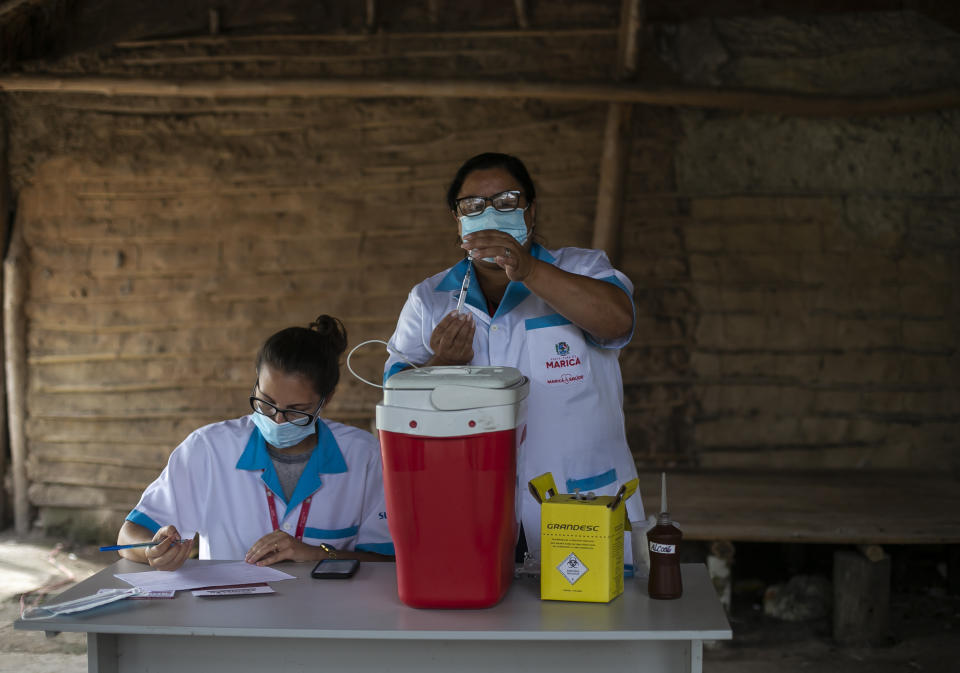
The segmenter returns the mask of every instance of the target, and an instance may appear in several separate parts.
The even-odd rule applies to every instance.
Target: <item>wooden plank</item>
[[[815,472],[726,472],[668,472],[669,508],[683,530],[686,540],[727,540],[747,542],[793,542],[839,544],[960,544],[960,519],[954,514],[960,510],[960,483],[948,475],[846,470]],[[659,473],[642,472],[641,491],[647,514],[655,513],[659,507]]]
[[[38,463],[31,468],[31,481],[35,483],[69,485],[88,487],[101,487],[108,486],[115,489],[142,490],[160,474],[160,470],[150,467],[140,467],[105,465],[83,462],[62,461],[62,462],[46,462]]]
[[[854,117],[910,114],[960,108],[960,89],[948,89],[891,96],[844,97],[743,90],[720,90],[696,88],[655,88],[621,84],[516,82],[475,80],[294,79],[288,80],[183,80],[104,77],[71,77],[7,75],[0,78],[0,92],[73,93],[107,96],[133,96],[199,98],[257,98],[278,97],[301,98],[327,97],[340,98],[411,98],[537,99],[552,101],[582,101],[635,103],[658,106],[699,108],[776,114],[793,117]]]
[[[33,483],[30,488],[30,498],[32,503],[38,507],[71,507],[87,510],[103,507],[113,509],[127,513],[136,505],[143,489],[123,489],[100,486],[85,486]]]

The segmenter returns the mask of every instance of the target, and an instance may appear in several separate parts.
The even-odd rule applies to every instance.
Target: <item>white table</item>
[[[539,600],[539,579],[524,577],[515,580],[505,598],[493,608],[477,610],[430,610],[410,608],[398,600],[394,564],[365,563],[351,580],[314,580],[308,576],[313,563],[277,565],[298,578],[272,583],[275,595],[199,598],[180,591],[174,599],[125,600],[87,612],[35,621],[15,621],[15,629],[88,633],[88,670],[92,672],[141,671],[193,671],[235,673],[239,671],[397,671],[479,673],[507,671],[612,671],[702,671],[702,640],[731,639],[732,631],[703,565],[683,565],[684,597],[674,601],[649,600],[644,584],[628,579],[625,593],[607,605]],[[103,587],[127,587],[112,574],[145,570],[143,566],[123,559],[60,595],[56,601],[88,595]]]

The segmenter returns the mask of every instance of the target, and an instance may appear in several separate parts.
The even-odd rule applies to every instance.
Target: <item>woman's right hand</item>
[[[435,353],[425,365],[461,365],[469,363],[474,355],[472,346],[475,329],[473,318],[470,314],[458,314],[455,310],[443,318],[433,330],[430,340],[430,347]]]
[[[171,571],[179,569],[188,557],[193,547],[194,540],[192,539],[179,543],[180,535],[175,526],[168,525],[159,529],[152,539],[159,544],[145,549],[146,562],[154,569],[158,570]]]

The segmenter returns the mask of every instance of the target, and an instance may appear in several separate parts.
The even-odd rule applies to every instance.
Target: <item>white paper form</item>
[[[229,586],[277,581],[296,578],[294,576],[270,567],[253,565],[242,561],[207,564],[196,563],[192,560],[187,560],[183,567],[175,571],[158,571],[154,570],[134,573],[117,573],[115,577],[134,586],[151,591],[185,590],[206,587]]]

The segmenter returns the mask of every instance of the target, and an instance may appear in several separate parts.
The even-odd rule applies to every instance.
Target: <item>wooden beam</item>
[[[26,282],[24,267],[26,263],[25,245],[19,228],[15,225],[9,249],[3,263],[3,329],[5,341],[4,353],[6,381],[7,409],[11,456],[14,525],[17,535],[26,535],[30,528],[30,512],[26,463],[25,417],[26,411],[26,318],[25,314]]]
[[[18,92],[87,94],[104,96],[167,97],[207,99],[288,97],[293,98],[385,98],[408,97],[485,99],[534,99],[558,101],[619,102],[671,107],[684,107],[816,117],[855,117],[908,114],[960,108],[960,89],[947,89],[891,96],[863,97],[843,97],[742,90],[725,90],[698,88],[657,88],[615,83],[557,83],[450,80],[313,79],[277,80],[182,80],[97,77],[69,77],[0,75],[0,91]]]
[[[592,247],[606,252],[610,260],[615,266],[619,263],[622,222],[623,191],[629,166],[629,156],[632,142],[631,123],[633,106],[629,103],[612,102],[608,109],[598,183],[598,190]],[[621,21],[618,47],[617,80],[635,74],[637,67],[639,34],[642,20],[642,0],[623,0],[621,10]]]

